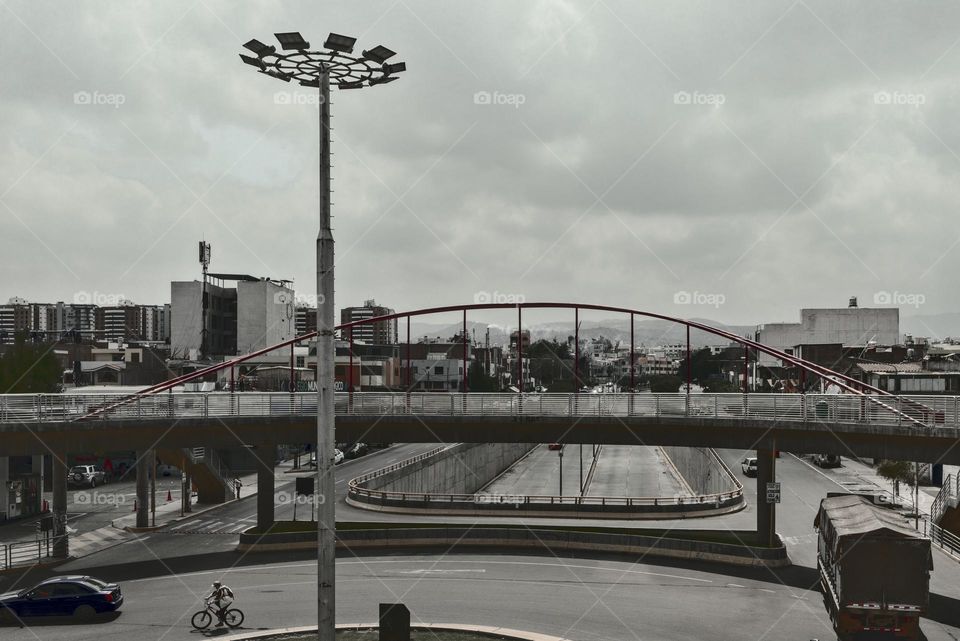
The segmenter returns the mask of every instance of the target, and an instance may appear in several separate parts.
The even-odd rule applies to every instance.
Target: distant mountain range
[[[900,333],[937,339],[948,337],[960,337],[960,313],[937,314],[908,316],[900,314]],[[635,322],[634,337],[636,345],[653,346],[674,343],[684,343],[686,339],[685,326],[656,319],[642,319],[638,317]],[[580,335],[583,340],[602,336],[614,342],[629,343],[630,337],[629,321],[620,317],[602,320],[581,320]],[[426,337],[448,339],[460,333],[461,323],[427,323],[414,321],[411,325],[411,339],[415,341]],[[531,331],[531,340],[550,339],[565,340],[574,333],[573,322],[553,322],[524,324],[524,329]],[[491,345],[507,345],[512,327],[506,328],[501,325],[467,321],[468,331],[477,343],[483,344],[488,326]],[[753,337],[756,325],[729,325],[709,319],[693,318],[691,320],[742,336]],[[727,340],[700,330],[691,330],[691,345],[695,347],[726,344]],[[406,326],[404,321],[400,321],[399,330],[401,340],[405,339]]]

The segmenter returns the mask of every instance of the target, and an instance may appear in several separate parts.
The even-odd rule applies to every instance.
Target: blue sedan
[[[107,583],[89,576],[62,576],[45,580],[32,588],[16,592],[0,594],[0,621],[45,616],[74,616],[80,618],[88,618],[100,613],[115,611],[124,602],[120,586],[114,583]]]

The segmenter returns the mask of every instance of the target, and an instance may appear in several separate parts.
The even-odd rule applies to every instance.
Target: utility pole
[[[381,45],[363,51],[361,55],[353,54],[356,38],[333,33],[329,35],[320,50],[310,50],[310,44],[297,32],[275,33],[282,50],[254,39],[243,45],[257,57],[240,54],[241,60],[264,74],[287,83],[296,79],[301,86],[317,88],[319,95],[319,147],[320,155],[319,178],[319,229],[316,242],[317,294],[317,386],[318,400],[317,423],[317,542],[318,550],[317,577],[318,591],[317,596],[318,640],[335,641],[335,537],[334,424],[335,364],[334,243],[331,225],[330,88],[333,84],[339,89],[355,89],[389,83],[397,79],[396,74],[406,70],[405,63],[388,63],[396,53]]]
[[[202,266],[202,283],[201,306],[202,312],[201,317],[201,339],[200,360],[206,359],[209,347],[208,342],[207,316],[208,310],[208,294],[207,290],[208,270],[211,257],[211,248],[210,244],[204,241],[199,241],[199,261]]]

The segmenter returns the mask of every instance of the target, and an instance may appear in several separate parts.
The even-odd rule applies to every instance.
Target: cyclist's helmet
[[[221,582],[219,581],[214,581],[213,583],[213,587],[217,588],[221,587]]]

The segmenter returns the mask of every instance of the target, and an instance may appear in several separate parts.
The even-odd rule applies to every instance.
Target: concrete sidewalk
[[[136,514],[132,512],[127,515],[113,520],[111,525],[70,537],[70,558],[75,559],[90,555],[135,539],[143,534],[126,530],[136,526]],[[168,502],[158,494],[155,514],[155,528],[151,525],[150,531],[166,527],[176,523],[187,521],[229,503],[203,505],[192,503],[192,511],[181,515],[181,505],[179,493],[171,492],[173,500]],[[238,477],[242,484],[241,499],[257,495],[257,474],[253,473]],[[279,483],[289,479],[288,473],[292,469],[293,461],[288,459],[274,467],[274,477]]]
[[[876,472],[876,467],[852,458],[842,457],[841,468],[821,469],[812,463],[808,457],[798,457],[814,469],[833,481],[847,491],[855,493],[881,493],[893,502],[894,496],[894,488],[893,483],[882,477]],[[929,515],[932,504],[940,488],[935,486],[921,486],[918,501],[920,514]],[[906,508],[915,510],[913,489],[909,485],[901,484],[898,502]],[[949,474],[957,474],[959,466],[944,466],[944,479]]]

